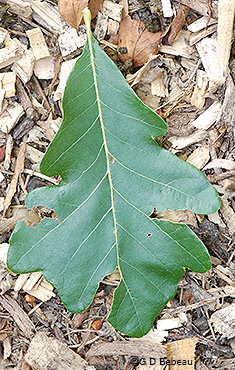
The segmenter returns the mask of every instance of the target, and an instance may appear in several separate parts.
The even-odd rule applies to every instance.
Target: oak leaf
[[[77,29],[83,22],[83,16],[82,11],[88,6],[91,12],[91,19],[95,18],[103,3],[103,0],[91,0],[88,5],[88,0],[59,0],[58,3],[59,11],[61,15],[66,22],[73,27]]]
[[[150,54],[157,54],[162,39],[164,35],[164,31],[159,31],[155,33],[150,32],[142,21],[134,19],[128,16],[121,21],[120,26],[119,33],[118,54],[121,61],[125,63],[128,60],[132,59],[134,68],[135,67],[141,66],[149,60]]]

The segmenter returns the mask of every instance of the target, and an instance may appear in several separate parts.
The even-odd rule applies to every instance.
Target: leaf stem
[[[86,27],[87,31],[87,33],[88,35],[90,31],[91,21],[91,13],[88,7],[87,7],[82,11]]]

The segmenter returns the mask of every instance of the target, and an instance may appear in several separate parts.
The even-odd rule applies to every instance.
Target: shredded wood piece
[[[6,72],[4,73],[0,73],[0,80],[2,83],[2,89],[6,90],[5,91],[5,97],[7,98],[15,96],[15,90],[16,76],[16,72]]]
[[[32,368],[40,370],[50,369],[71,370],[96,370],[93,366],[87,364],[87,363],[84,359],[74,352],[64,343],[55,338],[49,337],[44,333],[38,332],[31,342],[25,358],[26,361]]]
[[[218,7],[218,26],[217,31],[218,35],[217,38],[216,61],[216,69],[214,77],[215,78],[214,83],[219,84],[223,84],[225,81],[229,71],[228,65],[230,56],[231,44],[233,32],[234,19],[235,9],[235,0],[219,0]]]
[[[13,139],[11,135],[8,135],[7,138],[5,153],[4,166],[5,169],[8,170],[10,166],[10,162],[11,154],[13,146]]]
[[[235,319],[235,303],[232,304],[213,313],[210,320],[214,327],[216,331],[217,331],[223,336],[221,337],[229,338],[233,338],[235,335],[234,323]]]
[[[55,296],[55,293],[53,293],[53,286],[49,283],[47,282],[43,276],[41,271],[37,272],[29,273],[19,275],[19,276],[15,283],[14,289],[15,291],[24,290],[24,291],[42,301],[48,301],[50,298]]]
[[[9,133],[19,120],[22,116],[24,114],[24,110],[22,106],[19,104],[15,102],[14,102],[4,109],[4,106],[0,118],[0,130],[5,133]]]
[[[26,144],[27,143],[23,142],[20,147],[20,149],[17,158],[14,174],[11,180],[11,181],[6,197],[4,204],[3,217],[4,219],[7,210],[16,191],[19,175],[24,171],[24,162],[25,156]]]
[[[181,370],[187,368],[187,370],[194,369],[195,359],[194,360],[195,354],[195,348],[198,341],[198,338],[194,337],[195,338],[188,338],[180,340],[175,341],[167,344],[167,358],[169,361],[169,370],[178,369],[176,370]]]

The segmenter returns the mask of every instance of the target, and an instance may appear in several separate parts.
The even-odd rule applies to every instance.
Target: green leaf
[[[200,171],[157,145],[153,138],[164,135],[167,129],[165,122],[138,99],[117,68],[101,49],[92,36],[89,27],[89,21],[85,20],[88,26],[88,38],[82,55],[77,62],[68,80],[63,100],[63,122],[56,136],[49,147],[41,163],[41,172],[50,176],[61,174],[62,184],[37,189],[28,195],[26,201],[26,206],[44,205],[53,208],[58,216],[59,222],[52,219],[44,218],[41,223],[32,228],[27,228],[24,222],[18,222],[11,239],[8,257],[8,267],[15,272],[20,273],[42,270],[45,278],[57,288],[64,303],[70,311],[81,312],[90,304],[102,278],[113,271],[118,265],[121,275],[121,283],[115,292],[113,305],[108,320],[119,330],[132,336],[140,337],[150,329],[156,315],[175,294],[179,279],[183,276],[185,267],[201,273],[210,269],[210,258],[203,244],[186,225],[173,223],[168,221],[148,218],[154,206],[159,210],[189,209],[197,213],[213,213],[221,206],[217,193]]]

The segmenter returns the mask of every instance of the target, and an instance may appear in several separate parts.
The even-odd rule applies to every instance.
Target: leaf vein
[[[134,266],[128,262],[121,258],[119,259],[121,260],[125,263],[130,267],[135,270],[140,274],[152,285],[167,299],[169,298],[165,295],[165,294],[160,288],[159,286],[158,286],[151,280],[142,272],[139,270]]]
[[[60,275],[64,273],[69,264],[73,259],[79,251],[82,246],[89,238],[95,231],[99,226],[108,214],[112,209],[112,207],[110,207],[106,212],[100,219],[98,223],[96,225],[90,232],[87,236],[77,248],[73,255],[71,257],[66,264],[63,270],[57,275],[56,276]]]
[[[71,217],[73,216],[76,211],[86,203],[99,187],[107,176],[107,173],[105,173],[105,174],[103,177],[85,200],[72,212],[63,220],[59,223],[51,230],[44,235],[43,237],[30,247],[27,251],[17,262],[18,265],[24,257],[28,254],[41,242],[46,238],[59,227],[64,223]],[[16,264],[15,265],[14,264],[12,268],[15,268]],[[39,225],[40,227],[40,224]]]

